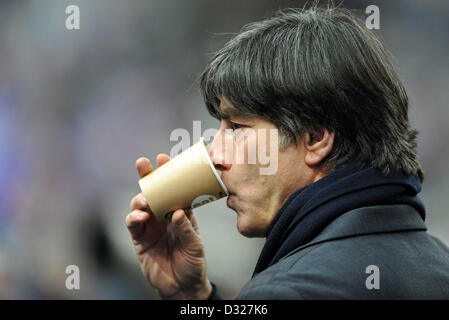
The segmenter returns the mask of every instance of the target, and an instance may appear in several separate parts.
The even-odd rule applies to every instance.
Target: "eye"
[[[231,129],[236,130],[243,127],[242,126],[242,125],[236,123],[230,122],[230,125]]]

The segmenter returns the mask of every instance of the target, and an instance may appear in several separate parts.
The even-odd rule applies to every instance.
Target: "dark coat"
[[[428,234],[425,224],[416,210],[408,205],[381,205],[354,209],[338,217],[310,242],[296,249],[276,263],[256,275],[240,292],[236,299],[449,299],[449,248],[438,239]],[[378,288],[372,288],[376,283],[375,278],[378,274]],[[373,265],[378,271],[368,268]]]

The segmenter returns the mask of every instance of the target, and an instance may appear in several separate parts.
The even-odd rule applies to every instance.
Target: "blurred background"
[[[139,156],[148,156],[154,164],[158,153],[168,153],[175,142],[169,141],[170,133],[177,128],[184,128],[192,133],[193,120],[202,120],[202,129],[217,128],[219,122],[208,116],[199,91],[198,76],[211,56],[245,24],[271,16],[277,9],[303,6],[303,1],[235,0],[171,0],[69,0],[9,1],[1,0],[0,5],[0,299],[158,299],[141,273],[124,220],[129,211],[129,200],[139,192],[135,162]],[[426,174],[421,197],[427,208],[427,224],[429,232],[449,244],[449,151],[447,140],[449,133],[449,108],[447,104],[449,84],[449,3],[445,0],[421,1],[417,0],[371,1],[343,1],[345,7],[363,10],[372,3],[380,8],[380,34],[391,51],[410,98],[410,122],[419,132],[419,156]],[[206,251],[209,276],[226,298],[233,298],[250,277],[265,239],[247,239],[237,233],[235,215],[222,199],[196,210]],[[67,31],[65,7],[76,4],[80,9],[80,30]],[[80,290],[66,290],[67,265],[78,265],[80,272]]]

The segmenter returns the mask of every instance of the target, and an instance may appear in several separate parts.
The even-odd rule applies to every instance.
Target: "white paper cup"
[[[172,212],[178,209],[190,209],[198,207],[229,195],[228,192],[220,177],[222,175],[215,168],[210,158],[206,147],[207,143],[202,136],[198,142],[190,147],[186,150],[138,181],[143,194],[147,201],[152,212],[156,217],[160,221],[170,216]]]

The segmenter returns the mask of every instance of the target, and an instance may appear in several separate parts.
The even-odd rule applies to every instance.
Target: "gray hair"
[[[322,168],[329,172],[350,165],[378,168],[385,175],[398,168],[408,175],[418,175],[422,182],[424,175],[417,157],[416,148],[417,131],[411,128],[408,119],[408,98],[400,79],[391,62],[390,56],[374,33],[366,28],[362,19],[348,9],[331,7],[323,8],[315,6],[308,9],[292,9],[281,11],[273,18],[249,24],[220,50],[216,53],[201,75],[201,90],[208,110],[212,116],[221,119],[220,100],[223,95],[240,111],[252,114],[272,122],[278,127],[283,147],[297,143],[304,133],[326,129],[336,134],[332,151],[321,163]]]

